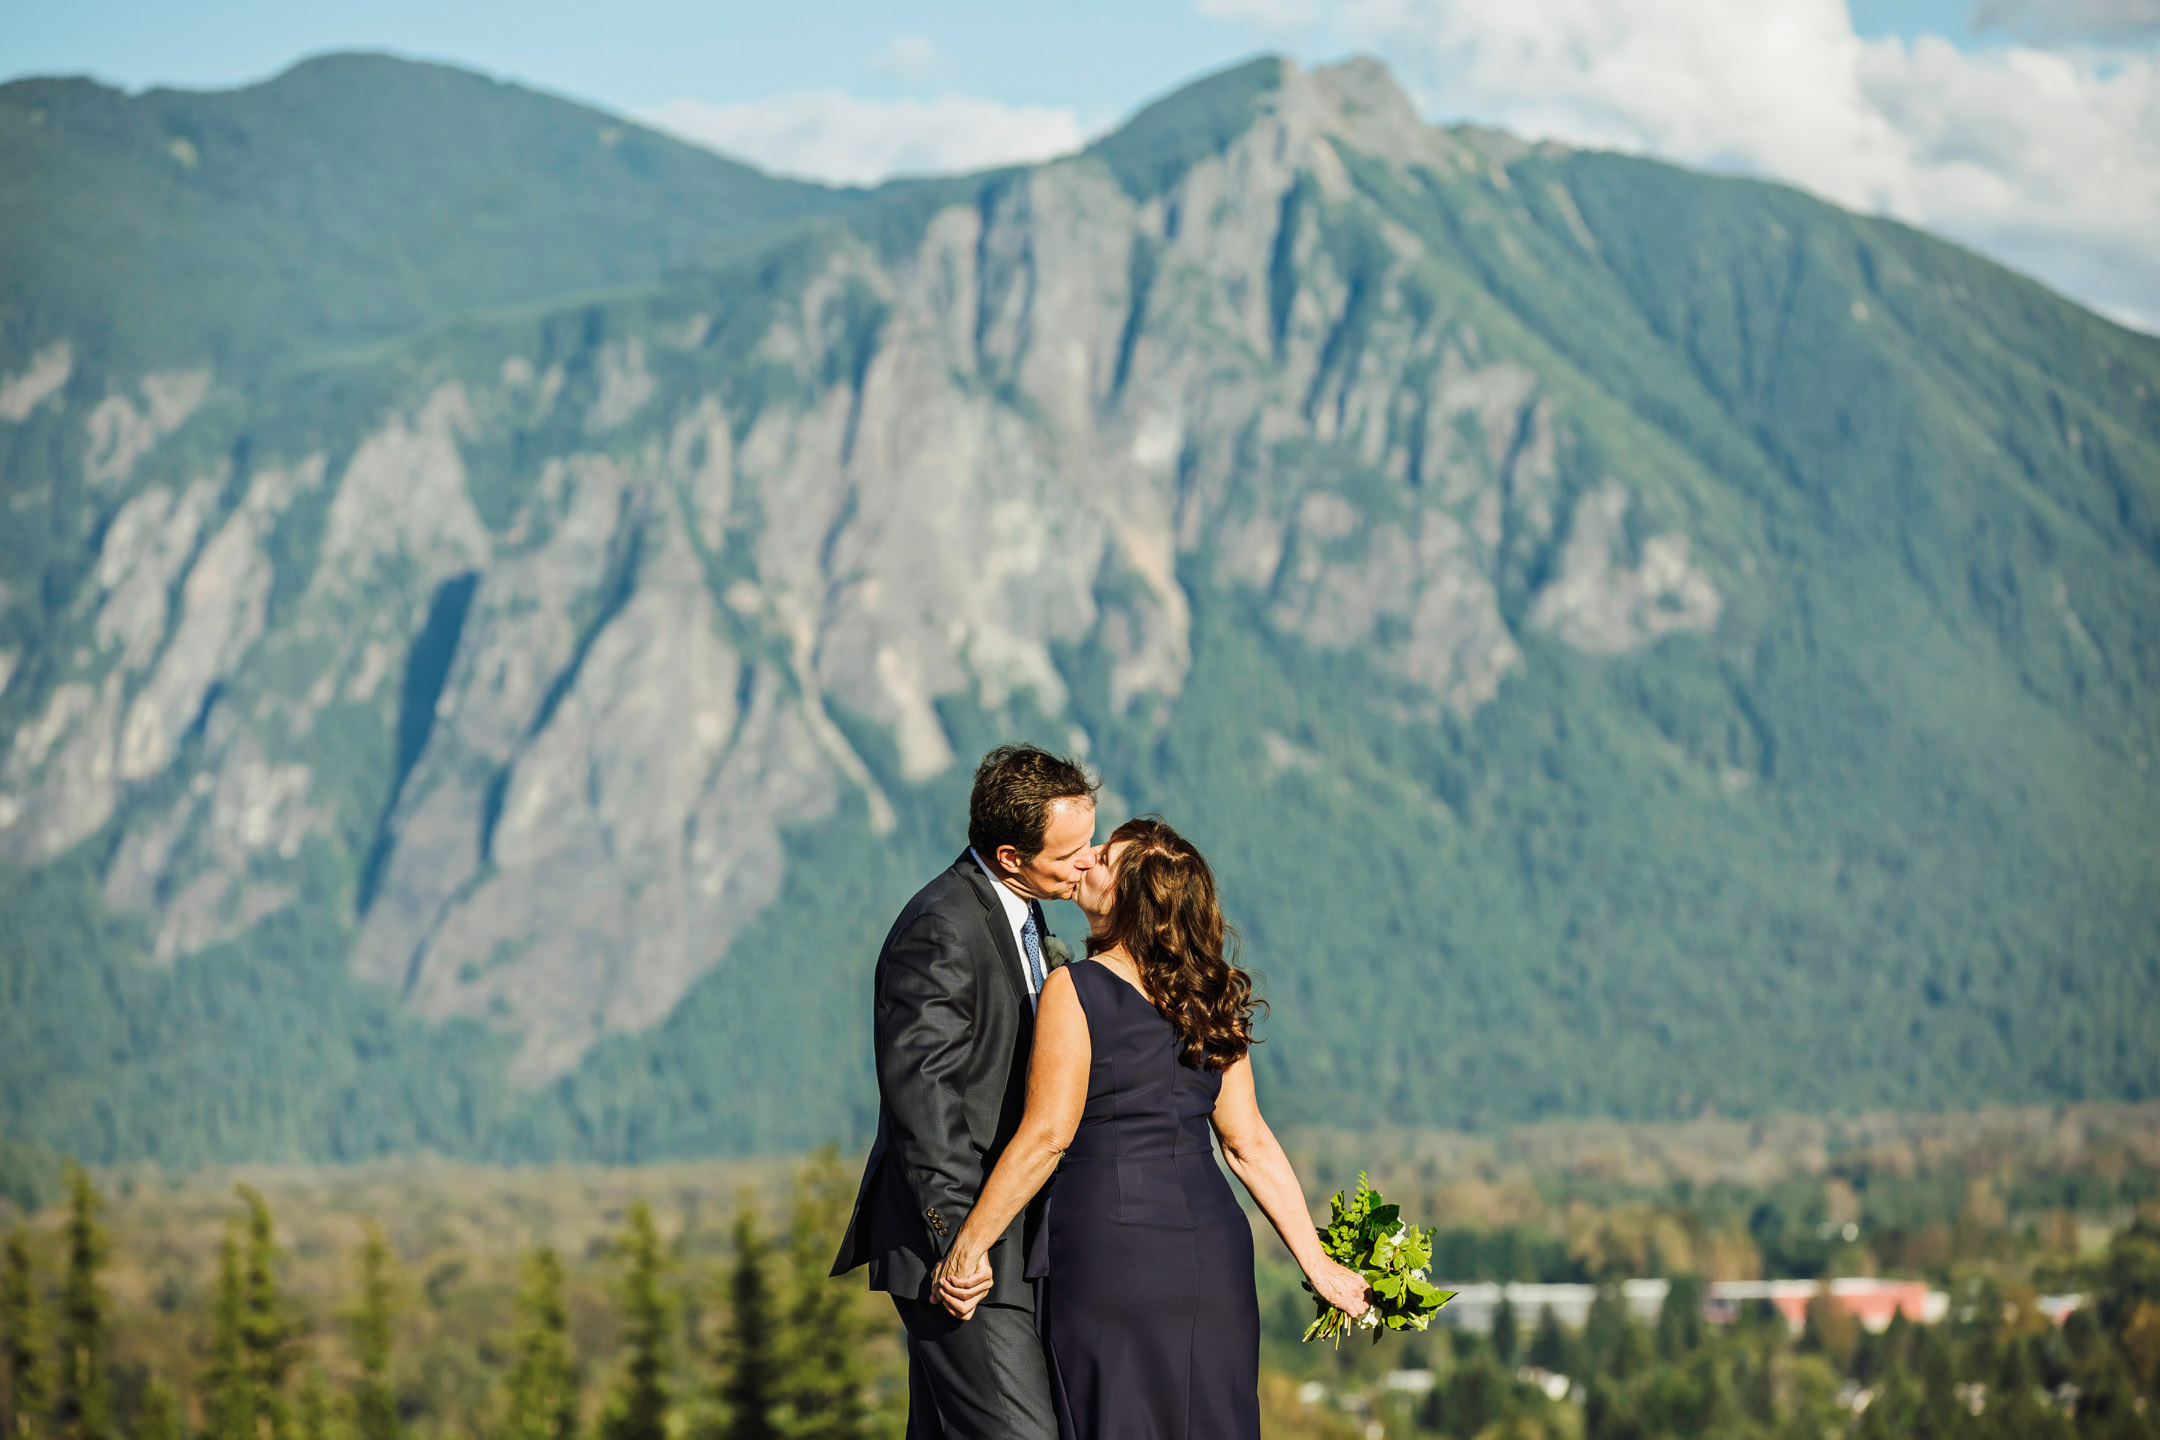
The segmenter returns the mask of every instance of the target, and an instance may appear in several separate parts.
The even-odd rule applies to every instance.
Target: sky
[[[1360,53],[1381,58],[1425,115],[1792,183],[1847,207],[1909,221],[1974,247],[2125,323],[2160,332],[2160,0],[1336,0],[1093,0],[1086,5],[958,0],[933,6],[834,0],[752,4],[688,1],[312,0],[0,0],[0,76],[86,73],[124,87],[222,88],[264,79],[309,54],[368,48],[457,64],[598,104],[780,172],[850,183],[1047,157],[1075,149],[1149,100],[1203,73],[1267,50],[1313,65]]]

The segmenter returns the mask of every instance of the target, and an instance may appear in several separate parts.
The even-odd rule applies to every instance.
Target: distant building
[[[1435,1281],[1442,1290],[1457,1289],[1457,1297],[1440,1311],[1439,1320],[1460,1329],[1489,1333],[1503,1294],[1514,1308],[1520,1328],[1527,1334],[1543,1312],[1549,1309],[1564,1327],[1579,1329],[1584,1325],[1597,1288],[1580,1284],[1477,1283],[1458,1285]],[[1645,1320],[1655,1320],[1669,1290],[1669,1282],[1660,1278],[1623,1281],[1621,1290],[1631,1312]]]
[[[2081,1294],[2054,1294],[2037,1296],[2036,1308],[2054,1324],[2058,1326],[2063,1325],[2069,1314],[2085,1305],[2087,1297]]]
[[[1948,1295],[1930,1289],[1925,1282],[1855,1277],[1820,1282],[1801,1280],[1712,1282],[1708,1287],[1704,1308],[1705,1318],[1720,1324],[1737,1319],[1746,1302],[1762,1300],[1773,1304],[1796,1332],[1804,1327],[1808,1305],[1826,1289],[1831,1301],[1871,1331],[1882,1331],[1901,1313],[1910,1323],[1933,1324],[1948,1312]]]
[[[1729,1323],[1739,1317],[1748,1301],[1768,1301],[1796,1332],[1804,1327],[1808,1304],[1822,1293],[1870,1330],[1881,1331],[1900,1313],[1911,1323],[1933,1324],[1947,1314],[1949,1297],[1919,1281],[1851,1277],[1827,1280],[1711,1281],[1706,1289],[1703,1316],[1712,1323]],[[1503,1296],[1513,1305],[1519,1325],[1526,1333],[1548,1309],[1563,1326],[1579,1329],[1585,1322],[1598,1287],[1581,1284],[1438,1283],[1442,1289],[1456,1288],[1457,1296],[1440,1313],[1440,1322],[1455,1328],[1488,1334]],[[1655,1320],[1669,1292],[1669,1283],[1659,1278],[1623,1281],[1620,1291],[1631,1313],[1644,1321]],[[2043,1296],[2040,1309],[2057,1324],[2082,1300],[2077,1296]]]

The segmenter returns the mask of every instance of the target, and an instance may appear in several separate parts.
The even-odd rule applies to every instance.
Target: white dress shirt
[[[1030,902],[1016,893],[1004,883],[971,845],[968,852],[990,883],[1001,903],[1011,927],[1020,957],[1022,987],[1032,1007],[1037,1001],[1037,991],[1026,960],[1026,946],[1022,932],[1029,916]],[[1039,921],[1038,943],[1047,941],[1047,934],[1042,929]],[[1045,964],[1047,968],[1047,951],[1045,947]]]

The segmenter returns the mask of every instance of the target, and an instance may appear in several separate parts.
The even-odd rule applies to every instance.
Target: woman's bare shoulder
[[[1070,967],[1061,967],[1048,975],[1037,998],[1035,1035],[1038,1054],[1047,1046],[1053,1049],[1074,1048],[1083,1052],[1088,1043],[1090,1028],[1086,1005],[1074,980],[1066,971]]]

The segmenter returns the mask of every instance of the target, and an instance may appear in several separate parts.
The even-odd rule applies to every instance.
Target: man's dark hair
[[[975,772],[969,812],[969,842],[987,863],[993,860],[999,846],[1012,845],[1025,862],[1041,851],[1051,811],[1057,800],[1083,799],[1095,801],[1097,782],[1077,763],[1030,745],[1004,745],[986,754]]]

